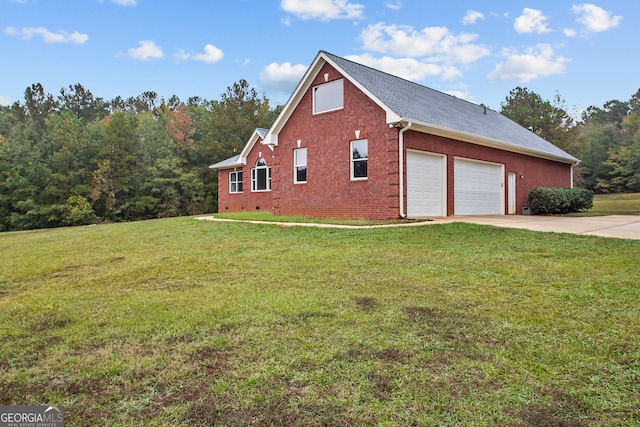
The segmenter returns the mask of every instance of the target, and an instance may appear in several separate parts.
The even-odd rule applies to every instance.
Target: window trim
[[[251,192],[266,192],[271,191],[271,167],[267,166],[266,162],[264,158],[259,158],[256,162],[254,168],[251,168]],[[257,189],[258,179],[257,180],[258,171],[262,171],[261,170],[265,171],[266,189]],[[259,164],[262,160],[263,164]]]
[[[344,108],[344,79],[340,79],[318,85],[312,88],[312,115],[327,113],[326,112],[336,111]],[[335,107],[327,108],[329,109],[318,110],[318,101],[317,97],[320,90],[321,92],[323,88],[328,90],[334,86],[340,84],[340,105]]]
[[[362,139],[354,140],[350,141],[349,151],[350,161],[350,177],[351,181],[361,181],[368,180],[368,170],[369,172],[368,163],[368,153],[369,149],[368,144],[368,139],[364,138],[366,139]],[[365,142],[367,145],[367,155],[365,158],[357,159],[353,159],[353,147],[354,143],[358,143],[359,142]],[[355,162],[366,162],[367,175],[363,177],[354,177],[355,167]]]
[[[243,171],[241,170],[234,170],[229,172],[229,193],[232,194],[239,194],[243,192]],[[232,191],[233,185],[234,183],[236,186],[236,191]],[[240,190],[237,190],[238,186],[239,183],[240,185]],[[238,181],[238,174],[240,175],[240,179]],[[235,175],[235,180],[231,177]]]
[[[301,148],[297,148],[293,150],[293,180],[294,184],[302,184],[307,183],[307,150],[306,146]],[[304,164],[299,164],[297,154],[301,152],[305,152],[304,160]],[[304,180],[298,180],[298,172],[299,168],[304,168]]]

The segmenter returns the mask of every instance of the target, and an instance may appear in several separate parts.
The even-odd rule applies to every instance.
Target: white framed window
[[[350,174],[352,180],[364,180],[368,178],[368,139],[351,141],[350,146]]]
[[[270,191],[271,187],[271,167],[266,166],[266,162],[263,158],[259,158],[256,162],[255,168],[251,168],[251,191],[257,192],[258,191]]]
[[[344,98],[343,79],[341,79],[313,87],[313,114],[316,114],[339,109],[343,108]]]
[[[294,150],[294,183],[306,183],[307,179],[307,148],[299,148]]]
[[[243,171],[234,171],[229,173],[229,193],[241,193],[243,190]]]

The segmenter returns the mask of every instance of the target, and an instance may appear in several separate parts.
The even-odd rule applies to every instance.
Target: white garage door
[[[407,216],[412,217],[446,216],[446,156],[417,151],[407,150],[406,158],[407,190]]]
[[[503,184],[503,165],[457,158],[454,161],[454,215],[498,215],[504,213],[503,204],[504,197]]]

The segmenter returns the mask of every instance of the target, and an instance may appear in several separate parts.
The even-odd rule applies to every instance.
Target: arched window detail
[[[251,169],[251,190],[255,192],[256,191],[270,191],[271,187],[271,167],[266,166],[266,162],[263,158],[259,158],[256,162],[255,167]]]

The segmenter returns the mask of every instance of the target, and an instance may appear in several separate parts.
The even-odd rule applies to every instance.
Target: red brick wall
[[[312,110],[312,87],[324,83],[324,74],[329,73],[328,81],[334,81],[343,77],[334,69],[326,63],[278,136],[278,145],[275,150],[273,177],[274,214],[283,215],[299,215],[315,217],[331,217],[381,219],[397,217],[399,209],[398,162],[397,129],[390,128],[386,123],[385,112],[363,93],[348,81],[344,79],[344,109],[313,115]],[[368,139],[368,180],[352,181],[350,177],[350,142],[357,139]],[[307,184],[293,184],[293,150],[298,147],[298,139],[301,147],[307,147]],[[356,130],[360,131],[359,138],[356,137]]]
[[[222,170],[218,171],[218,212],[224,212],[253,211],[272,211],[272,191],[260,192],[251,192],[251,170],[255,165],[261,154],[267,165],[273,167],[273,153],[270,148],[257,142],[247,157],[247,165],[241,168],[235,170],[243,170],[243,192],[230,194],[229,191],[229,173],[235,169]]]
[[[516,173],[516,213],[521,214],[521,205],[526,203],[528,197],[529,189],[535,187],[571,187],[571,165],[476,145],[438,136],[421,133],[409,130],[404,134],[405,148],[425,151],[447,155],[447,215],[454,215],[454,156],[497,163],[504,164],[505,201],[508,201],[508,183],[507,174],[511,172]],[[505,215],[508,207],[505,202]],[[520,173],[525,177],[520,179]],[[406,177],[405,179],[405,192],[406,190]]]
[[[229,173],[236,170],[241,170],[241,168],[236,169],[220,170],[218,172],[218,212],[235,212],[243,210],[244,203],[243,198],[246,198],[245,193],[229,194]],[[246,183],[243,183],[243,188],[246,192]],[[246,177],[245,173],[243,176]]]

